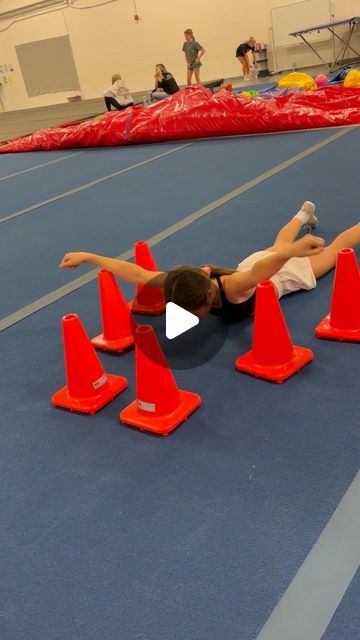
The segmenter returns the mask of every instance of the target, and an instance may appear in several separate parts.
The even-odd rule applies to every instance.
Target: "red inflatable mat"
[[[62,127],[40,130],[29,136],[13,140],[0,146],[0,153],[101,146],[116,146],[120,145],[196,138],[263,133],[334,126],[360,124],[360,89],[344,89],[342,85],[337,85],[310,92],[296,92],[268,99],[246,97],[223,90],[214,94],[202,86],[187,87],[166,100],[150,106],[129,108],[125,111],[111,112],[97,118],[66,127]]]

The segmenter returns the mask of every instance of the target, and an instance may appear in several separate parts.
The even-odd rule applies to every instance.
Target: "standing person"
[[[121,110],[133,105],[133,99],[129,92],[129,90],[119,74],[114,74],[111,80],[112,84],[103,94],[106,106],[108,111],[112,111],[111,110],[112,105],[116,110]]]
[[[155,87],[151,95],[151,100],[156,101],[161,100],[170,96],[179,91],[179,87],[175,79],[171,73],[167,70],[163,64],[157,64],[155,68]]]
[[[250,37],[247,41],[239,45],[236,50],[236,56],[241,63],[244,77],[244,81],[250,81],[250,72],[249,51],[253,52],[252,53],[252,61],[254,66],[256,66],[255,47],[256,41],[254,37]]]
[[[360,222],[342,232],[326,247],[323,238],[307,235],[298,240],[297,236],[303,226],[315,228],[318,220],[314,214],[315,206],[312,202],[306,201],[301,208],[278,233],[272,246],[265,250],[254,253],[241,262],[236,269],[214,267],[210,265],[201,267],[183,266],[177,267],[166,273],[149,271],[139,266],[114,258],[110,258],[90,253],[66,253],[60,264],[61,268],[76,268],[85,262],[109,271],[131,284],[158,286],[163,287],[166,301],[174,303],[196,315],[201,319],[209,313],[222,316],[228,321],[240,321],[252,315],[255,307],[255,290],[258,283],[264,280],[272,280],[279,298],[299,289],[310,290],[316,288],[316,281],[335,266],[338,252],[344,248],[357,247],[360,243]]]
[[[182,51],[184,51],[187,65],[187,84],[191,85],[192,76],[194,72],[195,74],[196,83],[201,84],[200,77],[200,68],[202,64],[199,59],[205,54],[205,49],[196,41],[192,30],[187,28],[184,32],[185,40]]]

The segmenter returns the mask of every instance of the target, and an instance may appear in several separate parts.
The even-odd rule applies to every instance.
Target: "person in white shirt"
[[[125,83],[121,78],[120,74],[114,74],[111,80],[112,84],[103,94],[106,106],[108,111],[112,111],[111,110],[112,105],[116,110],[121,110],[134,105],[133,99],[129,92],[129,90]]]

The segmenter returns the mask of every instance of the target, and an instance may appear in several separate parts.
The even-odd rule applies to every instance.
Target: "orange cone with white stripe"
[[[69,314],[63,318],[62,324],[67,385],[53,395],[51,400],[54,405],[74,411],[85,413],[94,414],[128,386],[126,378],[105,373],[101,363],[79,318],[76,314]]]
[[[137,326],[135,332],[136,352],[136,400],[120,413],[120,422],[127,424],[165,436],[185,420],[201,403],[201,397],[195,393],[179,390],[155,334],[153,327],[146,325]]]

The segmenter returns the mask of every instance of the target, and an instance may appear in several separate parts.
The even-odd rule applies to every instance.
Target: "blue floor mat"
[[[179,387],[201,393],[204,406],[167,439],[157,438],[118,424],[118,412],[134,398],[133,353],[120,357],[100,355],[106,371],[128,376],[130,388],[94,417],[76,415],[50,407],[49,396],[64,383],[59,320],[66,311],[80,311],[90,335],[99,329],[95,282],[0,335],[3,366],[7,372],[0,397],[2,406],[1,450],[3,535],[1,549],[4,584],[12,585],[3,596],[4,640],[31,635],[41,639],[57,637],[57,628],[71,640],[90,635],[117,640],[119,627],[125,640],[137,637],[183,640],[201,635],[210,639],[254,638],[326,524],[356,472],[358,443],[357,413],[349,380],[360,375],[358,358],[354,361],[354,345],[315,344],[311,329],[318,310],[310,294],[288,300],[285,311],[290,327],[295,316],[301,326],[293,331],[296,341],[316,349],[316,361],[284,385],[274,385],[236,373],[232,365],[236,356],[249,346],[250,322],[241,334],[234,326],[221,352],[209,363],[198,369],[175,372]],[[339,379],[333,363],[342,371],[342,405],[338,403]],[[319,389],[327,389],[327,399],[319,397]],[[13,602],[22,603],[14,612]],[[16,405],[11,391],[16,388]],[[184,609],[192,612],[184,619]]]
[[[349,638],[354,638],[354,640],[358,640],[360,637],[359,614],[358,607],[360,588],[360,571],[358,570],[352,581],[324,635],[322,640],[346,640]]]
[[[207,204],[291,157],[334,134],[327,131],[313,131],[294,134],[271,136],[271,146],[263,136],[197,143],[165,158],[74,195],[69,198],[55,202],[2,224],[0,242],[0,266],[3,272],[11,270],[11,279],[2,279],[0,292],[1,306],[0,316],[4,317],[68,281],[68,274],[54,268],[66,251],[82,248],[105,255],[117,255],[131,248],[135,241],[149,238]],[[32,181],[31,188],[36,194],[38,181]]]
[[[79,153],[78,148],[73,150],[59,151],[42,151],[14,154],[0,154],[0,178],[10,175],[14,173],[38,166],[38,165],[54,161],[54,160],[65,159]]]
[[[59,163],[49,164],[38,169],[1,182],[2,197],[1,218],[34,205],[55,196],[127,168],[128,167],[155,157],[181,145],[169,144],[159,145],[145,145],[126,147],[91,149],[79,154],[73,154],[65,160]],[[109,187],[106,183],[105,190]]]
[[[167,438],[159,438],[119,424],[118,413],[135,398],[133,351],[121,356],[99,354],[106,371],[128,377],[129,389],[93,417],[57,410],[50,405],[50,396],[65,383],[61,335],[61,316],[78,312],[90,336],[100,333],[97,285],[94,281],[0,334],[1,367],[0,484],[2,589],[1,640],[80,640],[84,638],[114,640],[254,640],[334,512],[357,471],[359,444],[358,407],[360,364],[357,345],[316,340],[312,330],[328,310],[333,279],[329,273],[312,292],[301,292],[283,299],[282,306],[293,342],[314,350],[315,361],[282,385],[271,384],[234,371],[234,359],[251,347],[252,321],[231,327],[222,349],[207,364],[174,372],[179,387],[202,395],[203,406]],[[1,252],[2,270],[8,274],[2,293],[2,309],[18,308],[41,293],[72,280],[74,273],[57,270],[56,261],[63,247],[119,254],[142,229],[150,235],[266,169],[322,139],[330,132],[311,132],[289,136],[287,144],[280,135],[267,137],[267,148],[256,138],[196,144],[184,161],[179,151],[163,168],[154,167],[122,185],[71,201],[71,207],[45,210],[2,226]],[[249,253],[270,244],[277,230],[304,199],[314,199],[319,207],[319,233],[328,238],[358,220],[357,163],[358,129],[255,187],[153,248],[160,269],[187,262],[201,265],[208,261],[233,266]],[[326,640],[356,639],[356,576],[326,632]],[[118,219],[113,202],[123,203],[128,216]],[[129,299],[134,289],[128,284],[121,289]],[[199,178],[195,189],[191,171]],[[153,321],[160,328],[164,318]]]

